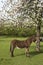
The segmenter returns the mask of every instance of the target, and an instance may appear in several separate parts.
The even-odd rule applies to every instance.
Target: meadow
[[[11,57],[10,54],[10,44],[11,40],[16,39],[21,40],[25,40],[27,38],[19,37],[10,37],[4,36],[0,36],[0,65],[43,65],[43,42],[40,43],[40,50],[41,48],[40,53],[36,52],[35,47],[36,49],[36,44],[34,43],[31,44],[30,49],[30,57],[26,57],[25,54],[25,49],[18,49],[16,48],[14,52],[15,56],[16,57]]]

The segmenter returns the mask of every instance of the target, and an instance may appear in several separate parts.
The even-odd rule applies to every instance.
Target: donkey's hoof
[[[11,57],[14,57],[14,55],[11,55]]]

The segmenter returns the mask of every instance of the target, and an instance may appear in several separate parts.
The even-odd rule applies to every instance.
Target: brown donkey
[[[10,51],[12,58],[14,56],[13,53],[15,48],[17,47],[22,48],[26,48],[26,52],[25,50],[26,54],[26,56],[29,56],[29,48],[31,44],[31,43],[36,41],[36,36],[34,35],[32,36],[27,39],[23,41],[17,40],[12,40],[10,46]]]

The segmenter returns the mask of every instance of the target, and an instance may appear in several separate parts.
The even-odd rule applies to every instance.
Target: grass
[[[17,37],[13,38],[15,37],[10,37],[0,36],[0,65],[43,65],[43,42],[41,42],[40,47],[41,45],[40,49],[41,47],[41,52],[39,53],[38,54],[35,50],[36,44],[34,43],[31,44],[30,49],[30,57],[26,57],[25,54],[25,49],[15,49],[14,54],[15,52],[15,57],[11,58],[13,57],[10,57],[10,50],[9,52],[10,44],[11,40],[14,39],[25,40],[27,38],[15,38]]]

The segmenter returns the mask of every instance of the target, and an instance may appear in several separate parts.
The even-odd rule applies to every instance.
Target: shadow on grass
[[[39,51],[41,52],[35,52],[37,51],[30,52],[30,56],[32,57],[43,53],[43,50]]]

